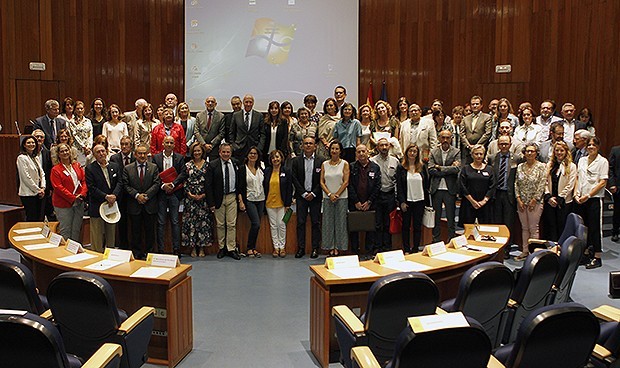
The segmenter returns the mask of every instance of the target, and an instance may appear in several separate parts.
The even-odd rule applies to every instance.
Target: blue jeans
[[[247,249],[255,249],[258,235],[260,228],[261,219],[264,212],[265,205],[265,201],[247,201],[246,208],[247,214],[250,220],[251,226],[248,234]]]
[[[176,251],[180,249],[180,236],[179,213],[179,209],[180,201],[176,195],[167,195],[164,193],[160,193],[158,207],[158,216],[157,239],[158,251],[161,253],[164,249],[164,233],[167,216],[170,214],[173,250]]]

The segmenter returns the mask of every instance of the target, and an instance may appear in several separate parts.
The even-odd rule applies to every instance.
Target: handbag
[[[402,232],[402,215],[398,208],[396,208],[389,214],[390,222],[390,226],[389,230],[390,234],[398,234]]]
[[[612,298],[620,298],[620,271],[611,271],[609,274],[609,296]]]
[[[429,206],[425,206],[423,216],[422,222],[423,226],[427,228],[431,228],[431,229],[435,227],[435,212],[434,208]]]
[[[348,231],[351,232],[371,231],[375,231],[376,226],[375,221],[375,211],[374,210],[370,211],[354,211],[348,212],[347,218],[348,222]]]

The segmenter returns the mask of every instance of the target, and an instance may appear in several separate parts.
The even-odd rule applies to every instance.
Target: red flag
[[[369,85],[367,96],[366,104],[370,105],[371,107],[374,106],[373,91],[372,86],[372,82],[370,82]]]

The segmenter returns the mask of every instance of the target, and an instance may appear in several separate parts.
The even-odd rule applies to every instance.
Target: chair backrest
[[[575,236],[580,240],[584,242],[584,244],[587,240],[587,228],[585,225],[581,224],[582,225],[579,225]]]
[[[2,348],[1,365],[5,367],[36,368],[44,367],[49,368],[60,368],[69,367],[69,364],[62,339],[58,331],[51,322],[35,314],[27,313],[23,315],[0,315],[0,344]]]
[[[512,272],[504,265],[498,262],[486,262],[474,266],[464,273],[461,279],[458,292],[454,305],[454,310],[462,311],[464,315],[473,318],[481,324],[491,339],[493,346],[497,346],[502,335],[502,318],[513,288],[514,278]]]
[[[515,368],[519,367],[528,368],[580,368],[586,365],[596,342],[600,329],[597,319],[587,308],[577,303],[563,303],[543,307],[528,315],[524,320],[520,328],[513,348],[505,364],[506,368]]]
[[[401,333],[395,347],[394,356],[390,365],[391,368],[425,367],[444,367],[477,368],[486,367],[491,353],[491,343],[483,328],[473,320],[468,318],[469,327],[449,328],[415,334],[409,326]]]
[[[397,337],[407,325],[407,317],[434,314],[438,303],[439,294],[436,284],[425,274],[417,272],[405,272],[390,275],[377,280],[372,286],[369,292],[367,309],[363,319],[368,340],[368,345],[379,361],[386,361],[392,357],[395,342]]]
[[[5,309],[11,309],[24,310],[36,314],[40,314],[44,312],[45,308],[37,292],[33,275],[31,271],[24,264],[10,260],[0,260],[0,308]]]
[[[556,304],[568,302],[570,294],[579,264],[580,259],[585,249],[585,242],[574,236],[570,236],[562,243],[559,261],[559,270],[556,279],[554,283],[555,289],[552,303]]]
[[[558,240],[558,244],[562,245],[568,237],[576,235],[578,230],[579,225],[583,225],[583,220],[581,216],[577,214],[573,213],[569,213],[563,231]]]
[[[107,339],[116,334],[118,328],[122,322],[117,309],[113,290],[107,281],[99,276],[84,272],[68,272],[57,276],[48,287],[48,299],[52,313],[64,340],[68,352],[84,357],[91,356]]]

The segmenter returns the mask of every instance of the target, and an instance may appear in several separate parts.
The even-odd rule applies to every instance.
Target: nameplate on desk
[[[472,227],[472,231],[469,237],[469,239],[472,239],[476,241],[481,241],[481,237],[482,238],[479,231],[478,226],[476,226],[476,225]]]
[[[49,236],[50,232],[50,228],[46,225],[44,225],[41,231],[41,234],[45,237],[47,238]]]
[[[59,246],[63,239],[61,235],[56,233],[51,233],[49,240],[49,242],[57,247]]]
[[[425,246],[422,254],[431,257],[433,257],[437,255],[442,254],[447,252],[446,244],[442,241],[439,242],[433,243],[426,246]]]
[[[160,254],[148,253],[147,257],[146,262],[152,266],[159,267],[174,268],[180,265],[179,257],[176,255]]]
[[[408,317],[408,322],[414,333],[419,333],[457,327],[466,327],[470,326],[462,312],[454,312],[443,314],[431,315],[412,317]]]
[[[12,230],[17,234],[20,235],[31,233],[41,233],[42,235],[42,229],[39,227],[34,227],[30,228],[16,229]]]
[[[483,225],[479,225],[478,227],[480,232],[491,233],[499,233],[500,229],[499,230],[499,226]]]
[[[459,249],[467,246],[468,244],[467,238],[463,235],[456,237],[451,240],[450,243],[454,249]]]
[[[381,265],[385,265],[389,263],[391,263],[400,262],[405,260],[404,254],[402,250],[393,250],[395,251],[390,251],[377,253],[377,255],[375,259],[375,262],[377,262]]]
[[[104,257],[103,258],[114,262],[127,263],[133,260],[133,254],[130,250],[115,249],[107,248],[104,253]]]
[[[74,240],[68,239],[66,243],[66,250],[73,254],[83,253],[85,251],[84,250],[81,244],[75,241]]]
[[[327,258],[325,265],[329,270],[341,269],[346,268],[359,267],[359,259],[357,255],[350,255],[352,256],[347,256],[331,257]]]

